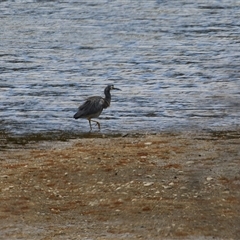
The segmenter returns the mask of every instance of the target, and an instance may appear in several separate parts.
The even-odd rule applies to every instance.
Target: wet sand
[[[163,133],[148,135],[132,135],[113,137],[102,135],[65,141],[35,141],[24,144],[6,143],[5,147],[0,151],[0,239],[240,239],[240,131],[234,132],[201,132]]]

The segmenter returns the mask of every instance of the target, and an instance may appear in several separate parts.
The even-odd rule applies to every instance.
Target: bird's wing
[[[81,105],[78,109],[78,114],[77,112],[78,117],[83,117],[97,114],[102,112],[103,108],[104,100],[102,97],[94,96],[95,97],[90,97],[86,100],[84,104]]]

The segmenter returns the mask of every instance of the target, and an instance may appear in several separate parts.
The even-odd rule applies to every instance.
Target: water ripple
[[[1,10],[0,83],[0,111],[1,117],[0,130],[13,134],[36,134],[55,131],[75,134],[89,131],[87,120],[76,121],[72,117],[80,103],[90,95],[103,95],[103,90],[106,84],[113,83],[123,90],[122,92],[113,92],[111,107],[103,112],[100,118],[103,132],[156,131],[200,128],[201,129],[230,129],[239,127],[240,107],[239,103],[240,75],[238,69],[240,64],[239,43],[240,26],[238,21],[240,13],[240,4],[236,1],[204,1],[191,2],[184,0],[174,2],[170,1],[114,1],[103,0],[99,1],[66,2],[50,1],[4,1],[0,3]]]

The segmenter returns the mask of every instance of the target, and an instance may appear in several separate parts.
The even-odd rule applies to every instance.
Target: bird
[[[100,129],[100,124],[98,121],[94,120],[91,119],[94,118],[98,118],[104,109],[110,107],[111,97],[110,91],[113,90],[120,90],[121,92],[121,89],[113,87],[115,86],[113,85],[107,85],[107,86],[104,91],[105,97],[106,98],[104,98],[100,96],[94,96],[87,98],[85,102],[81,105],[79,107],[77,113],[72,116],[76,119],[80,118],[84,118],[88,120],[89,121],[90,131],[92,131],[92,126],[91,122],[95,122],[98,126],[99,131]]]

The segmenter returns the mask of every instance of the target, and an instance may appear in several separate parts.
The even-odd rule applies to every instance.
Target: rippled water
[[[1,1],[0,34],[0,130],[13,134],[40,133],[55,131],[70,133],[89,132],[88,120],[74,120],[72,116],[86,97],[93,95],[102,95],[106,84],[111,83],[122,89],[122,92],[113,92],[111,107],[105,110],[100,118],[102,132],[156,131],[190,129],[213,129],[218,128],[231,129],[239,127],[240,105],[240,1],[228,0],[218,1],[158,0],[154,1],[106,0],[74,1]]]

